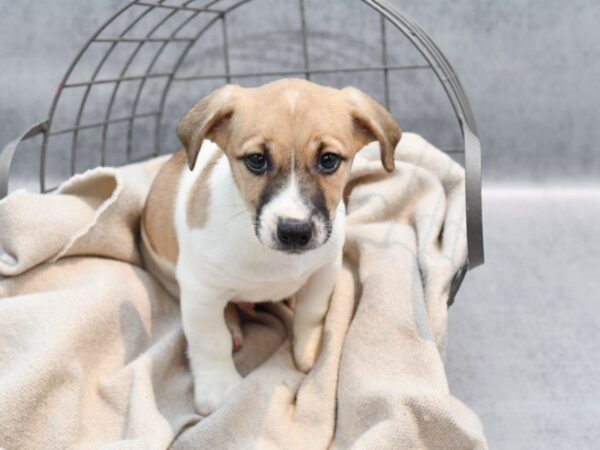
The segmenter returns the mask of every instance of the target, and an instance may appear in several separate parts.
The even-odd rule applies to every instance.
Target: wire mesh
[[[476,137],[475,121],[468,101],[458,78],[440,50],[419,26],[387,0],[360,0],[365,6],[356,17],[344,16],[341,11],[349,10],[347,1],[291,0],[135,0],[125,5],[100,27],[83,47],[68,69],[56,93],[43,129],[39,181],[41,192],[50,191],[70,175],[94,165],[119,165],[176,150],[175,123],[193,102],[222,83],[258,84],[279,77],[295,76],[330,85],[354,84],[377,98],[396,116],[403,128],[420,131],[419,126],[428,123],[431,133],[421,132],[427,138],[467,166],[468,185],[477,192],[467,192],[467,202],[471,207],[468,226],[470,242],[473,233],[481,235],[478,155],[465,157],[465,127]],[[444,106],[431,95],[432,88],[424,90],[425,95],[410,91],[402,98],[398,93],[405,86],[437,80],[446,97]],[[253,34],[244,6],[251,3],[260,9],[265,18]],[[359,27],[374,28],[372,43],[358,38],[350,23]],[[405,125],[407,112],[424,110],[427,101],[433,104],[427,112]],[[400,34],[410,42],[412,48],[402,47],[396,37]],[[474,255],[470,247],[470,260],[476,263],[483,255]],[[460,127],[451,126],[448,117],[453,115]],[[341,23],[340,31],[332,31],[333,23]],[[73,92],[79,100],[66,99]],[[54,153],[53,146],[58,147],[62,153]],[[348,45],[340,51],[340,42]],[[193,49],[202,49],[197,56]]]

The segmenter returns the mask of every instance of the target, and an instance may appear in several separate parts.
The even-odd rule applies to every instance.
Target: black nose
[[[281,219],[278,224],[277,231],[277,235],[280,243],[286,247],[295,248],[300,248],[306,246],[312,238],[312,229],[310,221],[304,221],[293,219]]]

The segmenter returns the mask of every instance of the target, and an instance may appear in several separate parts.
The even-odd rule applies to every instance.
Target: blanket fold
[[[344,198],[347,204],[347,233],[344,260],[326,319],[322,353],[312,371],[306,375],[295,368],[290,345],[292,310],[286,303],[266,303],[242,316],[245,344],[235,355],[236,366],[246,376],[234,395],[209,417],[194,413],[192,379],[188,369],[173,271],[151,257],[140,233],[140,215],[153,178],[165,161],[164,157],[118,169],[99,168],[74,177],[49,196],[18,191],[0,202],[0,448],[73,448],[156,449],[167,448],[272,449],[341,448],[481,449],[487,447],[479,419],[449,392],[443,364],[448,302],[454,277],[463,269],[466,259],[464,171],[458,164],[416,134],[405,133],[396,151],[397,169],[392,175],[382,171],[377,143],[370,144],[357,155]]]

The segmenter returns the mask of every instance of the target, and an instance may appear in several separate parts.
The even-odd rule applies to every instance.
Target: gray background
[[[520,183],[564,181],[580,184],[597,183],[600,172],[600,152],[596,146],[600,136],[600,3],[593,0],[562,1],[558,0],[479,0],[459,0],[451,2],[428,0],[396,0],[397,4],[416,19],[440,45],[460,76],[475,111],[485,152],[484,172],[487,182],[516,182]],[[0,137],[4,142],[35,120],[45,118],[52,95],[67,66],[86,39],[124,1],[102,0],[84,2],[72,0],[45,2],[41,0],[0,1],[0,100],[3,116],[0,126]],[[350,32],[360,40],[361,29]]]
[[[478,123],[484,151],[484,218],[487,264],[469,274],[451,311],[447,368],[451,390],[480,414],[492,449],[565,448],[595,448],[600,437],[600,262],[600,240],[597,233],[600,220],[600,152],[597,148],[600,132],[600,2],[593,0],[562,1],[554,0],[457,1],[394,0],[433,36],[457,71],[471,101]],[[54,90],[70,61],[89,35],[124,2],[112,0],[80,1],[0,0],[0,146],[34,121],[45,118]],[[410,74],[391,83],[396,100],[391,107],[406,130],[418,130],[438,145],[456,145],[456,129],[437,86],[419,74]],[[345,38],[357,40],[332,52],[323,50],[314,42],[313,65],[326,65],[339,54],[350,60],[369,64],[378,35],[368,27],[369,16],[358,2],[345,2],[345,8],[323,6],[315,25],[343,20]],[[249,7],[244,16],[260,28],[232,20],[232,35],[242,41],[255,31],[270,33],[271,42],[261,42],[276,47],[283,40],[276,31],[295,26],[284,21],[289,3],[282,0],[270,9],[278,21],[258,21],[260,12]],[[174,92],[168,111],[175,119],[207,86]],[[35,150],[26,147],[17,164],[17,182],[27,183],[35,172]],[[325,79],[323,83],[356,83],[381,99],[381,88],[373,78]],[[233,55],[237,69],[247,68],[261,56],[241,51]],[[200,55],[209,67],[218,60],[216,35]],[[415,56],[408,47],[391,39],[400,62],[412,62]],[[282,47],[272,63],[277,68],[282,54],[293,60],[297,54]],[[172,128],[165,133],[164,150],[173,144]],[[94,164],[94,156],[84,156],[83,163]]]

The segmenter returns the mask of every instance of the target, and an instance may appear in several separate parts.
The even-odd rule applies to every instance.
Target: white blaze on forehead
[[[226,86],[218,91],[217,91],[219,96],[218,99],[221,102],[225,102],[231,99],[234,91],[237,86],[231,85],[226,85]]]
[[[348,94],[352,102],[359,106],[362,105],[363,101],[363,94],[357,89],[353,87],[348,87],[344,89]]]
[[[293,90],[286,93],[286,95],[290,105],[291,113],[294,114],[296,109],[297,100],[299,95],[299,93],[297,90]]]

